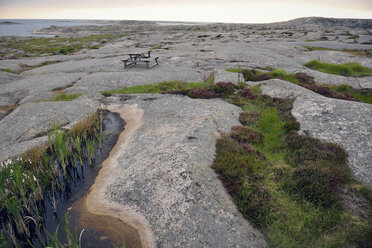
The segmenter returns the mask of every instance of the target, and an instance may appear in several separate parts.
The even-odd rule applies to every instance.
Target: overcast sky
[[[31,18],[40,19],[44,18],[51,19],[117,19],[146,20],[187,21],[261,23],[279,21],[283,21],[300,17],[317,16],[344,18],[365,18],[372,19],[372,0],[257,0],[0,0],[0,18],[5,19],[26,19]]]

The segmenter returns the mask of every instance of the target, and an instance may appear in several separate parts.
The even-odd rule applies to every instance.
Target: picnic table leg
[[[124,69],[126,69],[127,68],[126,63],[126,61],[124,61]]]

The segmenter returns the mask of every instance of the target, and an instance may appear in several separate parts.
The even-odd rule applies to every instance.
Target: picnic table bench
[[[148,51],[146,56],[144,53],[138,54],[140,53],[136,53],[126,54],[130,57],[127,59],[120,60],[124,63],[124,68],[125,70],[128,66],[135,65],[138,63],[146,63],[146,66],[149,70],[150,68],[150,60],[147,59],[151,57],[151,54],[150,56],[151,51]],[[151,67],[158,65],[158,61],[159,57],[157,57],[154,59],[156,64]]]

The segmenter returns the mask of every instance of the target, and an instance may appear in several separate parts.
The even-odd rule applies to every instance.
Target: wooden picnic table
[[[152,56],[150,55],[151,51],[148,51],[146,56],[144,53],[133,53],[127,54],[129,57],[129,59],[125,59],[121,60],[124,64],[124,69],[125,69],[129,66],[134,65],[138,63],[146,63],[147,68],[149,69],[151,67],[149,66],[150,60],[146,60]],[[156,57],[155,60],[156,65],[158,65],[158,57]]]

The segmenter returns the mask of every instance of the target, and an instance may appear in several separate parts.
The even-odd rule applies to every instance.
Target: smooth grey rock
[[[256,82],[247,82],[248,85],[260,85],[260,88],[262,92],[262,94],[272,96],[270,97],[284,98],[286,99],[291,98],[295,98],[301,95],[306,95],[311,96],[315,98],[319,97],[323,97],[322,96],[312,91],[300,86],[293,84],[289,82],[278,79],[270,79],[272,80],[268,80]]]
[[[20,101],[19,100],[19,104],[31,103],[32,102],[37,102],[50,99],[55,95],[55,92],[49,91],[43,91],[39,92],[36,92],[31,94],[24,98]]]
[[[5,70],[9,70],[13,73],[17,73],[22,71],[22,67],[21,66],[14,63],[12,63],[13,60],[11,60],[12,61],[7,63],[4,63],[4,62],[0,64],[0,69]],[[9,61],[9,60],[2,60],[5,61]]]
[[[6,92],[2,93],[0,90],[0,106],[2,106],[16,104],[23,98],[27,96],[27,92],[26,92],[22,90],[18,90],[16,91],[10,92]]]
[[[17,80],[7,84],[0,85],[0,92],[11,92],[19,90],[27,91],[31,94],[34,93],[38,93],[44,91],[49,91],[57,88],[64,87],[71,85],[83,77],[86,73],[54,73],[56,74],[36,75],[30,76],[23,79]]]
[[[136,67],[127,69],[126,71],[122,70],[122,72],[102,72],[94,73],[85,77],[80,80],[72,87],[66,90],[68,93],[80,93],[97,92],[107,90],[119,89],[124,87],[147,84],[157,83],[163,81],[171,81],[176,80],[184,82],[202,81],[206,78],[207,74],[202,72],[198,73],[195,69],[180,67],[171,67],[160,65],[151,69],[137,68]]]
[[[78,99],[77,100],[65,102],[51,102],[29,103],[22,105],[16,109],[2,120],[0,122],[0,133],[2,134],[0,137],[0,161],[7,159],[9,157],[16,156],[23,153],[34,146],[36,144],[45,141],[45,136],[53,123],[64,126],[70,123],[76,123],[85,118],[90,114],[96,111],[100,104],[100,103],[94,100],[86,99],[82,100]]]
[[[236,84],[241,83],[239,82],[244,82],[244,77],[242,73],[229,72],[225,70],[218,69],[214,71],[214,81],[215,83],[224,82],[230,82]]]
[[[3,84],[9,83],[10,82],[19,78],[20,77],[16,74],[11,73],[3,71],[0,70],[0,85]]]
[[[115,202],[140,212],[150,224],[155,239],[156,247],[267,247],[266,242],[262,234],[253,228],[241,215],[237,210],[223,186],[210,166],[213,162],[217,132],[229,131],[232,125],[239,125],[238,116],[242,109],[218,99],[209,100],[191,99],[187,97],[175,95],[139,95],[121,103],[120,98],[110,97],[105,104],[136,105],[144,111],[142,126],[134,133],[125,149],[121,151],[118,162],[112,174],[117,176],[106,189],[106,195]]]
[[[107,58],[86,59],[80,60],[70,60],[62,62],[56,64],[52,64],[40,67],[23,72],[22,75],[31,75],[59,73],[61,72],[70,73],[82,72],[87,73],[102,71],[120,71],[122,67],[122,63],[120,61],[121,57],[111,57]]]

